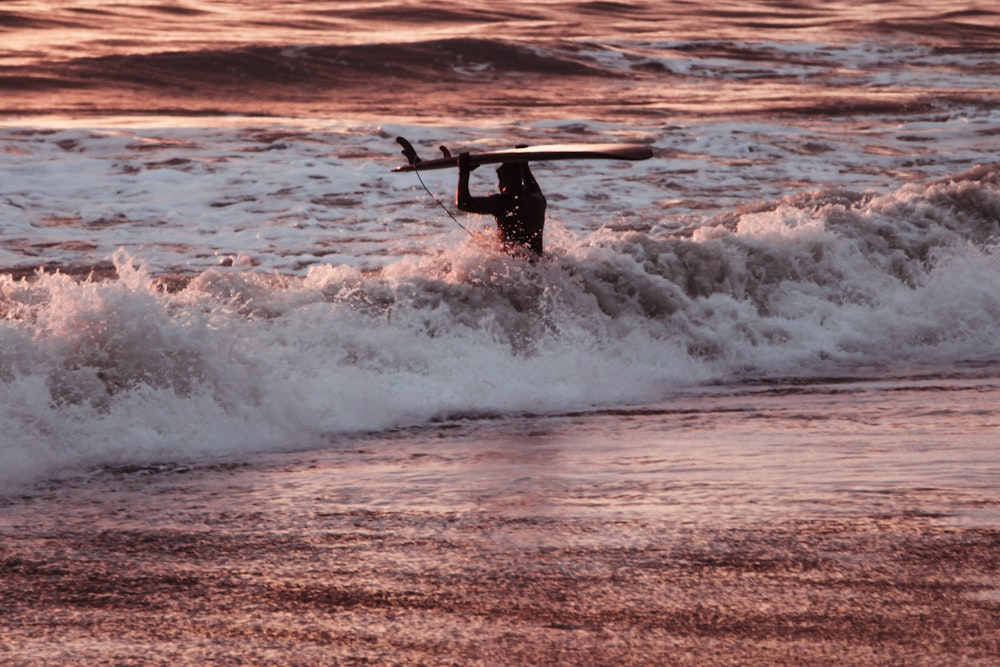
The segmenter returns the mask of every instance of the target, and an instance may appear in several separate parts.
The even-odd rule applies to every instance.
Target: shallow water
[[[997,460],[995,453],[997,382],[968,367],[950,377],[907,376],[875,383],[850,378],[709,389],[659,406],[524,418],[468,419],[344,440],[323,450],[105,469],[51,484],[0,508],[6,634],[0,646],[14,664],[61,664],[67,660],[141,662],[153,654],[175,663],[219,662],[305,664],[383,660],[517,662],[560,664],[827,664],[835,657],[865,664],[990,664],[997,648]]]

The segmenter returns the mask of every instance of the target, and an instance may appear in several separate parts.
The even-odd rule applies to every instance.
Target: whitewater
[[[731,123],[627,134],[655,145],[662,157],[642,164],[554,165],[539,170],[552,199],[546,260],[528,265],[493,248],[486,220],[464,217],[473,237],[454,224],[409,175],[389,172],[402,159],[390,137],[407,134],[427,151],[450,135],[462,149],[501,143],[504,133],[414,126],[244,127],[6,130],[5,227],[1,244],[10,273],[3,278],[3,475],[6,485],[88,466],[321,446],[341,436],[449,419],[556,413],[662,401],[679,391],[709,384],[868,375],[983,373],[998,356],[997,168],[989,164],[944,176],[885,183],[885,178],[808,169],[815,183],[783,196],[751,186],[766,171],[771,190],[788,187],[769,164],[791,160],[765,141],[789,142],[774,126],[755,128],[752,145]],[[702,144],[765,153],[763,164],[716,165],[715,155],[672,159],[674,151],[691,151],[694,128]],[[453,173],[424,175],[430,190],[450,205]],[[541,127],[534,134],[564,139],[565,127]],[[807,170],[809,155],[782,168]],[[974,122],[983,127],[997,122],[988,114]],[[735,193],[753,193],[737,205]]]

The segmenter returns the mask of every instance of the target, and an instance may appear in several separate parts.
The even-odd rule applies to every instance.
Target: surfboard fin
[[[403,154],[411,165],[416,165],[422,161],[409,141],[402,136],[396,138],[397,144],[398,142],[403,149]]]
[[[451,152],[450,151],[446,146],[442,145],[439,148],[444,158],[451,158],[452,156]]]

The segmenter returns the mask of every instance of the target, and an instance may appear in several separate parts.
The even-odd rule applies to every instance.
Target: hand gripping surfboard
[[[653,152],[649,147],[641,144],[615,144],[611,143],[597,144],[577,143],[579,144],[558,144],[521,147],[507,150],[470,153],[470,162],[473,166],[509,162],[522,162],[579,159],[611,159],[636,161],[652,158]],[[443,157],[426,160],[421,160],[412,146],[405,138],[399,137],[397,141],[403,148],[403,153],[410,163],[393,169],[394,172],[451,168],[458,168],[458,156],[453,156],[446,148],[442,147]]]

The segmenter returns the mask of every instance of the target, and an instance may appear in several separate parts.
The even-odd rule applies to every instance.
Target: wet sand
[[[922,511],[748,519],[685,513],[684,505],[652,511],[590,493],[556,494],[524,486],[464,486],[462,503],[446,470],[451,453],[422,447],[400,449],[393,459],[365,450],[271,456],[251,463],[118,469],[70,480],[0,505],[0,663],[6,665],[145,664],[710,665],[995,665],[1000,657],[1000,530]],[[905,505],[929,507],[938,491],[927,489],[923,501],[911,493]]]

